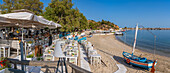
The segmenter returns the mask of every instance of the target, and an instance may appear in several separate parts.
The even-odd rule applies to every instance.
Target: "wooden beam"
[[[10,62],[11,63],[15,65],[18,64],[24,65],[35,66],[48,67],[56,67],[59,62],[62,62],[60,61],[27,61],[29,60],[20,61],[16,59],[14,59],[8,58],[8,59]],[[91,72],[86,70],[78,66],[67,61],[66,63],[66,67],[68,65],[72,68],[75,73],[93,73]],[[64,63],[64,62],[63,61],[63,63]],[[61,65],[61,64],[60,63],[60,65]]]
[[[16,64],[27,65],[31,66],[35,66],[48,67],[46,66],[51,67],[56,67],[58,63],[58,61],[27,61],[29,60],[20,61],[16,59],[9,59],[9,58],[7,59],[11,62],[10,63]],[[60,62],[61,62],[61,61],[60,60]]]
[[[73,70],[72,71],[76,73],[93,73],[89,71],[77,66],[77,65],[71,63],[67,61],[67,63]]]

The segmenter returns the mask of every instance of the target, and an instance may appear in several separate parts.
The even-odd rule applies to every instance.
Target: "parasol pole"
[[[23,61],[24,60],[23,55],[24,57],[23,52],[23,26],[21,30],[22,30],[22,39],[20,43],[21,55],[21,61]],[[24,72],[24,65],[21,65],[21,68]],[[24,22],[23,23],[24,25]]]
[[[22,28],[22,42],[23,40],[23,26]]]

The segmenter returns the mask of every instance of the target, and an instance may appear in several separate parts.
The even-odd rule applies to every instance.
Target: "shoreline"
[[[104,68],[105,69],[109,70],[107,71],[102,71],[106,73],[107,72],[113,72],[117,71],[117,66],[115,66],[115,64],[111,58],[110,60],[110,56],[113,56],[114,60],[115,58],[116,63],[121,64],[122,64],[126,67],[127,71],[127,73],[137,73],[135,72],[142,73],[147,73],[150,71],[145,71],[147,70],[141,68],[135,67],[129,65],[125,62],[124,61],[124,57],[123,59],[122,53],[123,51],[130,52],[132,47],[129,46],[117,40],[115,36],[113,35],[94,35],[93,37],[89,38],[86,39],[91,42],[94,46],[94,49],[97,49],[97,53],[98,51],[101,56],[102,56],[102,60],[105,60],[106,64],[110,66]],[[156,58],[157,62],[158,62],[156,68],[155,66],[157,73],[161,72],[159,73],[169,73],[170,71],[170,66],[169,61],[170,63],[170,57],[160,56],[162,55],[155,54],[155,55],[154,57],[152,53],[150,53],[146,52],[139,49],[135,49],[136,52],[134,53],[136,56],[140,56],[142,53],[142,57],[146,57],[148,59],[155,60]],[[94,71],[92,67],[92,69],[95,73],[100,72],[99,68],[96,69],[96,67]],[[114,68],[113,66],[114,64]],[[103,67],[101,68],[103,69]],[[110,65],[111,64],[113,65]]]
[[[170,28],[139,28],[139,30],[170,30]],[[135,30],[135,28],[126,28],[129,30]]]
[[[153,50],[146,48],[141,48],[143,47],[139,48],[140,47],[136,48],[134,48],[140,50],[141,51],[149,53],[154,54]],[[168,57],[170,57],[170,54],[166,54],[168,53],[164,54],[166,53],[160,51],[159,50],[155,50],[155,54],[158,55]],[[124,44],[132,48],[132,46],[126,43],[125,43],[121,40],[115,37],[117,36],[114,35],[116,40],[117,40],[123,44]],[[137,46],[136,45],[136,47],[137,47]]]

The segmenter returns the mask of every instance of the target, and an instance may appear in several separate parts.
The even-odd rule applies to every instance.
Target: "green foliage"
[[[44,55],[42,54],[37,53],[37,57],[40,57]]]
[[[33,58],[34,56],[34,54],[30,54],[32,55],[28,55],[27,58]]]
[[[0,68],[0,70],[6,69],[4,67],[2,68]]]
[[[32,41],[28,41],[29,45],[30,44],[34,43]]]
[[[1,59],[0,62],[0,70],[7,68],[11,68],[11,63],[7,60],[6,56],[5,58],[3,57],[0,58]]]
[[[45,11],[43,15],[44,17],[45,18],[49,20],[51,20],[58,23],[62,25],[62,28],[59,30],[67,32],[76,31],[82,30],[88,28],[88,25],[86,17],[81,13],[79,12],[78,8],[74,8],[72,7],[73,5],[72,0],[52,0],[50,4],[49,2],[49,6],[45,8]]]
[[[43,61],[43,58],[38,57],[37,60],[40,61],[40,60]]]
[[[12,10],[25,9],[29,10],[33,12],[37,15],[41,14],[43,11],[42,12],[43,7],[43,3],[41,2],[39,1],[41,0],[3,0],[3,2],[0,6],[0,10],[1,9],[3,14],[6,13],[10,13]]]
[[[51,3],[49,3],[48,7],[46,7],[44,12],[42,11],[43,7],[43,3],[38,0],[3,0],[3,2],[4,3],[0,4],[0,10],[2,10],[2,13],[9,13],[13,11],[11,10],[25,9],[29,10],[33,12],[37,15],[42,15],[47,19],[53,21],[62,25],[62,29],[61,27],[60,31],[67,32],[80,31],[84,29],[95,29],[93,30],[104,28],[110,29],[111,28],[117,29],[120,27],[115,27],[115,24],[108,21],[103,20],[98,22],[93,21],[95,20],[90,20],[90,22],[88,22],[85,16],[81,13],[77,7],[75,8],[73,8],[73,5],[72,0],[51,0]],[[48,28],[45,28],[45,30],[48,30]],[[107,24],[107,28],[106,26]]]
[[[90,20],[88,21],[89,25],[89,28],[93,30],[96,30],[104,28],[108,29],[112,28],[115,29],[119,29],[119,27],[113,23],[109,21],[106,21],[102,19],[102,21],[95,22],[94,20]]]
[[[124,29],[127,29],[127,27],[124,27]]]

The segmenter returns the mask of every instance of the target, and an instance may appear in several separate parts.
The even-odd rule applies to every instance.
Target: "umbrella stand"
[[[20,44],[19,42],[20,46],[21,56],[21,61],[25,60],[24,59],[24,55],[23,50],[24,52],[23,48],[24,50],[23,44],[24,46],[23,39],[23,26],[22,26],[21,30],[22,34],[22,38]],[[24,70],[24,65],[21,65],[21,70],[25,71]],[[25,21],[21,21],[22,23],[22,25],[26,24],[25,23]],[[18,21],[20,22],[19,19]],[[25,46],[26,46],[26,45],[25,44]]]
[[[24,59],[23,56],[23,26],[21,30],[22,30],[22,39],[20,43],[21,56],[21,61],[25,60]],[[21,65],[21,68],[24,72],[24,65]],[[24,25],[24,22],[23,23]]]
[[[21,55],[21,61],[25,60],[23,58],[23,41],[20,42]],[[22,70],[24,71],[24,65],[21,65]]]

